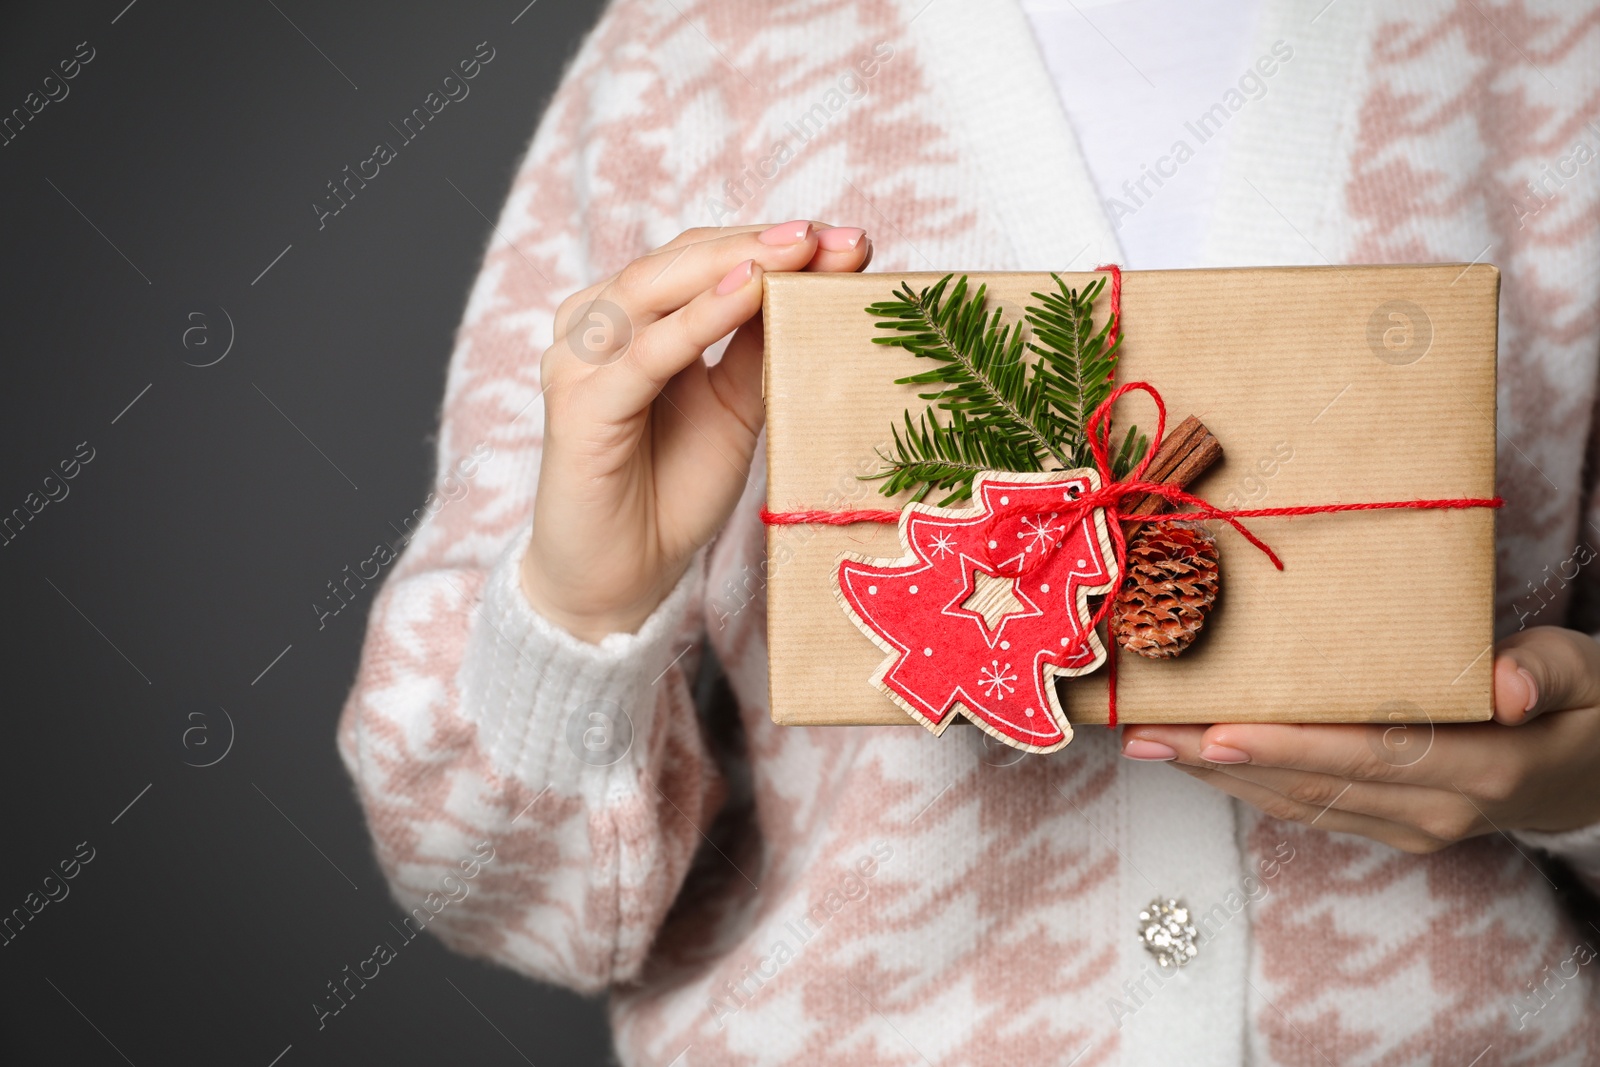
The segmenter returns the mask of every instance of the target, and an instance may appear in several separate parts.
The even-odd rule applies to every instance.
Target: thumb
[[[765,410],[763,398],[763,320],[760,311],[737,329],[718,360],[707,371],[708,382],[731,414],[750,431],[752,437],[759,433],[764,420]]]
[[[1600,643],[1582,632],[1549,626],[1530,629],[1506,638],[1497,646],[1493,672],[1495,721],[1508,725],[1518,725],[1549,711],[1600,705]]]

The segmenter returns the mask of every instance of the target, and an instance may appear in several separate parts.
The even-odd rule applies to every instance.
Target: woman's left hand
[[[1491,722],[1462,724],[1306,725],[1250,724],[1128,726],[1123,732],[1123,754],[1132,759],[1163,760],[1273,817],[1361,835],[1413,853],[1428,853],[1474,835],[1511,830],[1566,831],[1600,822],[1600,643],[1581,632],[1542,626],[1516,634],[1497,645],[1493,670],[1494,718]]]

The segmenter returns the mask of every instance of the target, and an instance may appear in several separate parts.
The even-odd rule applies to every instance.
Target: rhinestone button
[[[1151,901],[1139,914],[1141,943],[1163,969],[1181,967],[1194,959],[1198,954],[1196,927],[1192,924],[1189,910],[1182,901],[1170,898],[1163,900],[1158,898]]]

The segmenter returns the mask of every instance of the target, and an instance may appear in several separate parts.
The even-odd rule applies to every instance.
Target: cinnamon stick
[[[1184,488],[1223,456],[1221,444],[1197,418],[1189,415],[1166,435],[1161,446],[1152,458],[1143,480]],[[1167,503],[1160,495],[1146,494],[1139,497],[1131,497],[1122,509],[1124,515],[1153,515],[1165,510]],[[1132,537],[1144,524],[1134,522],[1125,524],[1125,536]]]

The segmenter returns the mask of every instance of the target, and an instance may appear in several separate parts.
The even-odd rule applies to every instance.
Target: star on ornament
[[[855,624],[887,654],[870,681],[936,735],[962,714],[1003,742],[1028,751],[1049,752],[1063,747],[1072,737],[1055,684],[1056,677],[1089,673],[1104,661],[1105,649],[1089,625],[1088,596],[1113,590],[1117,580],[1104,514],[1099,508],[1070,523],[1058,514],[1064,503],[1099,486],[1098,475],[1090,469],[1036,473],[984,472],[973,481],[974,506],[947,509],[919,503],[906,506],[900,517],[901,559],[877,559],[847,554],[834,573],[838,594]]]

